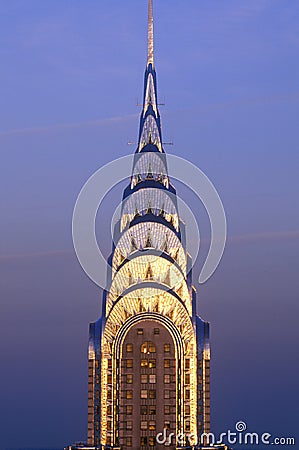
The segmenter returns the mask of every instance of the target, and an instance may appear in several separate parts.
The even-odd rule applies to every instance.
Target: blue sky
[[[119,1],[14,0],[1,2],[0,29],[0,92],[1,211],[0,234],[1,295],[0,338],[2,368],[0,406],[2,448],[43,447],[60,447],[74,440],[84,439],[86,434],[86,354],[88,323],[98,318],[100,310],[100,291],[86,277],[76,261],[71,242],[71,219],[74,203],[82,185],[96,169],[113,159],[135,151],[127,142],[136,140],[139,111],[135,101],[141,100],[146,54],[146,0]],[[223,260],[215,275],[198,290],[201,315],[211,322],[212,364],[212,422],[215,430],[226,430],[239,420],[246,420],[251,431],[267,431],[278,436],[295,435],[299,413],[296,403],[298,363],[296,359],[298,336],[298,262],[299,220],[298,205],[299,3],[288,0],[156,0],[154,4],[155,20],[155,49],[160,101],[167,104],[161,108],[164,141],[175,141],[166,151],[189,159],[207,174],[219,191],[227,214],[229,239]],[[101,207],[107,216],[100,221],[104,248],[108,253],[110,217],[122,194],[122,184]],[[189,202],[207,231],[207,218],[191,194],[178,185],[178,192]]]

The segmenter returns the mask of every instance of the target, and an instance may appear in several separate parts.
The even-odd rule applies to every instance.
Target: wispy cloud
[[[202,113],[208,111],[220,110],[224,110],[246,106],[277,104],[293,102],[299,102],[299,92],[294,92],[290,94],[277,94],[265,96],[248,97],[238,98],[240,99],[225,102],[213,103],[202,104],[194,108],[178,108],[169,110],[163,114],[165,115],[173,113],[184,112],[193,112]]]
[[[264,241],[276,241],[295,240],[299,239],[299,230],[286,230],[284,231],[270,231],[254,233],[250,233],[239,235],[233,235],[228,237],[228,242],[241,244],[245,243]],[[36,259],[52,257],[59,257],[68,256],[75,253],[72,249],[66,249],[62,250],[56,250],[50,251],[13,254],[0,255],[0,261],[10,261],[32,259]]]
[[[4,131],[0,131],[0,138],[2,137],[18,135],[26,134],[30,134],[47,133],[55,131],[72,129],[90,127],[106,125],[110,123],[120,123],[125,122],[133,118],[137,118],[139,114],[132,114],[130,115],[118,116],[107,118],[71,123],[57,124],[40,127],[33,127],[14,129]]]
[[[74,251],[65,249],[66,250],[57,250],[38,252],[30,252],[26,253],[12,254],[0,255],[0,262],[3,261],[9,261],[34,259],[45,258],[54,256],[64,256],[69,255],[73,253],[73,252]]]
[[[108,118],[97,119],[86,121],[70,123],[56,124],[40,127],[18,128],[4,131],[0,131],[0,139],[3,137],[18,135],[29,134],[50,133],[55,131],[91,127],[95,127],[105,125],[112,123],[124,123],[129,120],[138,118],[139,114],[128,114],[130,115],[116,116]],[[282,94],[239,99],[235,101],[219,103],[213,103],[201,106],[196,108],[197,113],[200,109],[202,111],[218,109],[224,109],[246,105],[265,104],[289,102],[295,102],[299,101],[299,92],[295,92],[291,94]],[[192,111],[195,109],[177,109],[169,110],[168,113],[180,111]]]
[[[213,103],[206,106],[202,105],[204,109],[228,109],[233,107],[246,106],[262,105],[273,104],[278,104],[292,102],[299,102],[299,92],[295,92],[290,94],[278,94],[263,96],[259,96],[244,98],[240,98],[236,100],[227,102],[219,103]]]
[[[245,243],[263,241],[275,241],[294,240],[299,239],[299,230],[288,230],[284,231],[270,231],[262,232],[247,234],[231,236],[227,237],[229,242],[238,243]]]

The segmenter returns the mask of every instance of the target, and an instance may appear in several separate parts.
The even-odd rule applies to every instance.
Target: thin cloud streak
[[[263,105],[274,104],[278,104],[288,102],[299,102],[299,92],[295,92],[291,94],[281,94],[265,96],[254,97],[248,98],[240,98],[240,99],[227,102],[219,103],[212,103],[198,106],[196,109],[192,108],[180,108],[169,110],[168,113],[179,112],[192,112],[194,111],[199,112],[203,112],[224,109],[222,110],[230,109],[235,107],[250,106]]]
[[[244,243],[264,241],[275,241],[294,240],[299,239],[299,230],[287,230],[285,231],[276,231],[268,232],[250,233],[241,235],[229,236],[227,239],[228,242],[235,243]],[[28,253],[14,254],[0,255],[0,262],[5,261],[25,259],[29,259],[42,258],[54,256],[64,256],[72,254],[74,250],[66,249],[64,250],[58,250],[39,252]]]
[[[64,249],[66,250],[58,250],[39,252],[25,253],[0,255],[0,262],[3,261],[12,261],[26,259],[32,259],[48,257],[55,256],[62,256],[69,255],[73,253],[73,250],[68,250]]]
[[[287,231],[275,231],[263,232],[248,234],[232,236],[228,236],[228,242],[237,243],[244,243],[264,241],[278,241],[291,240],[295,240],[299,238],[299,230],[289,230]]]
[[[125,122],[130,119],[138,117],[138,114],[130,114],[132,115],[117,116],[108,118],[91,120],[92,121],[86,121],[74,123],[70,123],[51,125],[42,127],[38,127],[15,129],[0,132],[0,138],[3,137],[18,135],[27,134],[31,134],[46,133],[54,131],[65,130],[69,129],[82,128],[89,126],[97,126],[106,125],[110,123],[120,123]]]
[[[31,134],[46,133],[55,131],[80,128],[105,125],[112,123],[121,123],[131,119],[135,119],[139,117],[139,114],[128,114],[130,115],[119,116],[72,123],[58,124],[41,127],[23,128],[4,131],[0,131],[0,138],[10,136],[26,134]],[[282,94],[241,99],[229,102],[208,104],[196,109],[202,111],[224,109],[241,106],[248,105],[266,104],[286,102],[297,102],[299,99],[299,92],[295,92],[291,94]],[[183,109],[172,109],[168,111],[168,113],[180,111],[194,111],[193,107]]]

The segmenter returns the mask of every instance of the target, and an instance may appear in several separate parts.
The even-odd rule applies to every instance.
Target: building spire
[[[153,2],[152,0],[148,0],[148,57],[147,62],[148,66],[150,64],[154,65],[154,41],[153,20]]]

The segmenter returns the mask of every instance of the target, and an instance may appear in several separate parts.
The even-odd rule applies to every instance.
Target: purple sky
[[[87,425],[86,362],[88,323],[98,318],[102,293],[83,273],[72,250],[71,220],[74,203],[82,185],[95,170],[113,159],[135,151],[125,143],[136,140],[139,111],[135,101],[141,98],[146,55],[146,0],[119,1],[12,0],[1,3],[0,26],[0,89],[1,215],[0,228],[1,304],[0,325],[1,373],[0,398],[1,448],[61,448],[67,443],[85,438]],[[212,422],[214,430],[223,431],[244,419],[251,431],[268,432],[276,436],[294,436],[298,428],[298,295],[299,212],[298,208],[299,2],[279,0],[155,0],[154,5],[155,18],[156,62],[160,100],[167,105],[160,108],[165,141],[173,140],[175,145],[165,151],[189,159],[207,174],[219,191],[227,214],[229,238],[224,257],[215,275],[204,285],[198,288],[200,314],[211,323],[212,367]],[[109,224],[113,209],[121,199],[123,185],[118,187],[101,207],[107,218],[99,221],[107,254],[110,247]],[[192,207],[202,222],[203,231],[207,230],[207,217],[190,193],[177,185],[179,193]],[[196,279],[199,265],[193,271]]]

